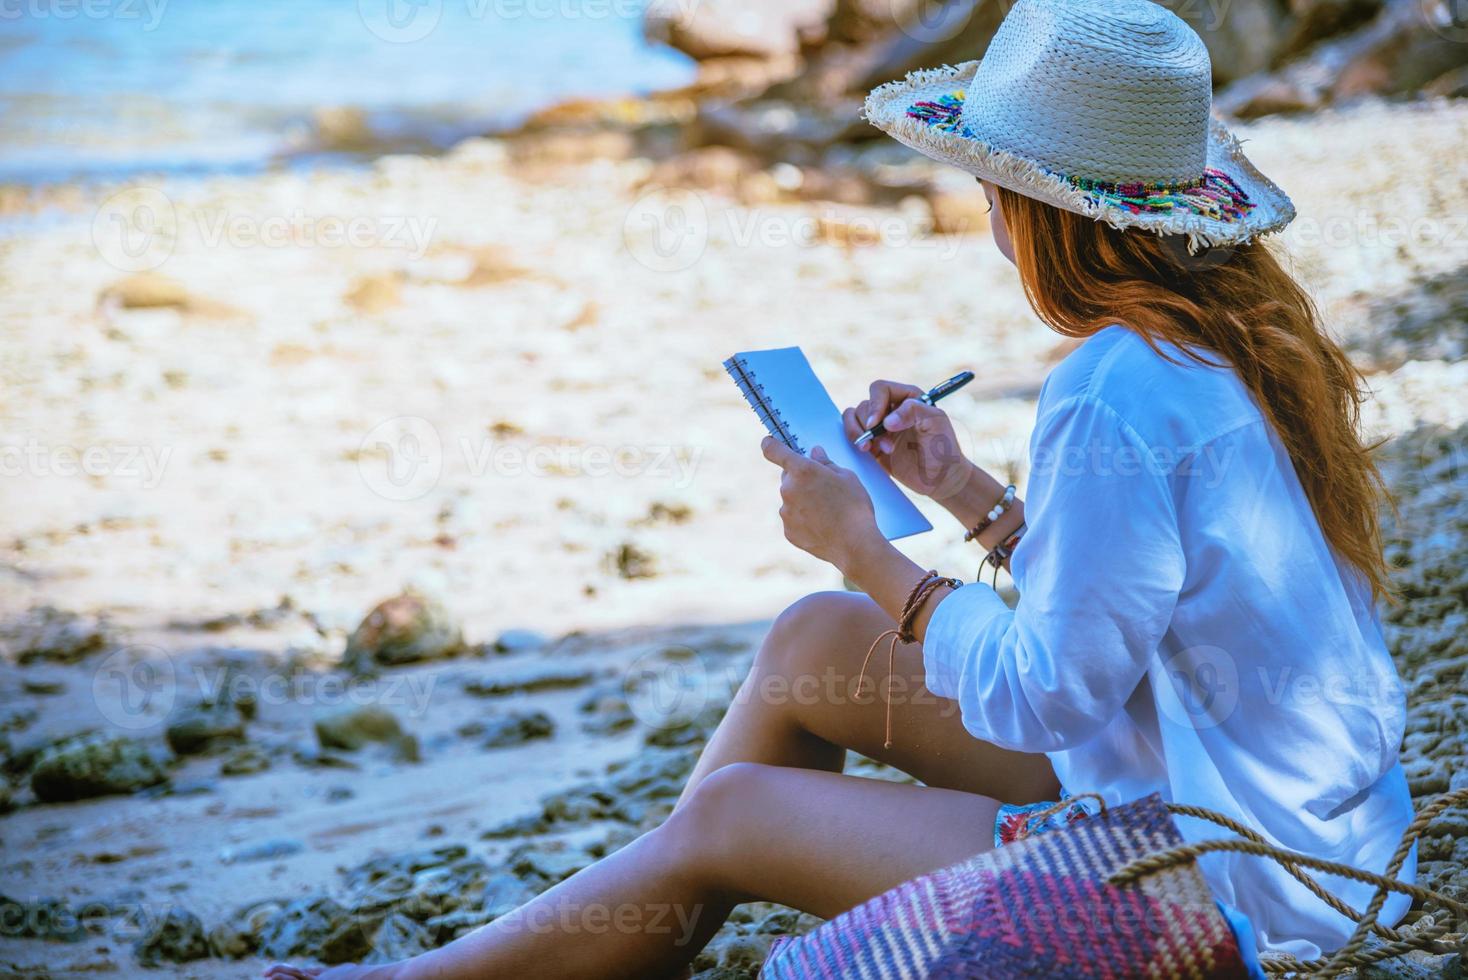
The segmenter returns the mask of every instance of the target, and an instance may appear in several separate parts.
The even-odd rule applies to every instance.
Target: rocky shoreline
[[[758,427],[717,366],[728,350],[801,342],[840,401],[880,374],[937,379],[978,363],[986,377],[953,411],[976,458],[1020,481],[1037,386],[1064,346],[1035,323],[981,222],[937,170],[875,146],[847,151],[849,169],[771,164],[750,150],[656,154],[613,130],[587,161],[554,129],[469,143],[442,158],[387,157],[366,170],[71,188],[47,206],[50,219],[0,241],[0,277],[37,286],[0,296],[8,433],[43,435],[0,489],[15,524],[3,547],[0,830],[0,968],[19,975],[245,976],[276,956],[393,957],[451,939],[656,825],[778,609],[802,593],[841,585],[832,572],[785,547],[776,523],[774,485],[755,454]],[[1417,801],[1463,784],[1468,620],[1463,242],[1449,222],[1397,229],[1401,216],[1468,212],[1468,184],[1455,170],[1414,165],[1462,152],[1468,114],[1457,102],[1381,103],[1245,128],[1252,154],[1295,195],[1302,216],[1282,243],[1377,392],[1366,418],[1399,501],[1387,538],[1402,602],[1383,611],[1388,640],[1411,693],[1404,759]],[[152,270],[125,268],[94,237],[114,195],[161,195],[176,220],[166,259]],[[745,906],[695,964],[703,979],[749,976],[773,938],[814,924],[784,908]],[[1447,811],[1421,846],[1423,881],[1459,898],[1468,892],[1468,817]],[[433,481],[399,483],[382,476],[404,433],[438,449]],[[953,533],[912,541],[914,558],[962,573],[978,561]],[[325,219],[367,222],[377,239],[336,248],[309,234]],[[672,214],[696,215],[697,254],[652,248]],[[209,231],[232,222],[260,232],[300,211],[285,240]],[[1394,968],[1454,977],[1459,953]],[[80,469],[85,448],[105,449],[110,469]],[[432,232],[402,246],[410,218]],[[864,759],[852,771],[896,778]]]

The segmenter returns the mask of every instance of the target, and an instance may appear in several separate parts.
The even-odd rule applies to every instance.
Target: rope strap
[[[956,579],[939,576],[936,570],[929,570],[917,583],[907,597],[898,620],[898,625],[879,634],[869,648],[861,666],[856,689],[860,691],[870,659],[882,640],[890,638],[888,661],[889,686],[886,701],[884,748],[892,748],[892,723],[891,686],[895,665],[895,648],[898,642],[911,643],[915,641],[913,630],[918,613],[929,597],[940,587],[947,586],[955,590],[962,586],[962,582]]]
[[[1167,804],[1172,813],[1208,820],[1241,835],[1239,839],[1218,839],[1186,844],[1133,860],[1110,876],[1109,883],[1123,887],[1145,876],[1190,863],[1206,853],[1232,852],[1256,855],[1273,859],[1329,906],[1357,923],[1351,938],[1331,956],[1304,962],[1288,955],[1271,957],[1262,964],[1270,974],[1305,973],[1336,973],[1417,950],[1449,952],[1436,944],[1449,928],[1431,917],[1410,931],[1392,929],[1376,921],[1389,894],[1395,892],[1432,902],[1468,919],[1468,905],[1434,890],[1401,882],[1396,878],[1417,839],[1440,812],[1452,806],[1468,803],[1468,788],[1440,795],[1423,807],[1408,825],[1383,875],[1271,845],[1253,830],[1216,811],[1180,804]],[[1376,885],[1376,890],[1366,910],[1359,913],[1326,891],[1301,869],[1305,868]],[[1387,941],[1368,951],[1362,948],[1371,932]]]

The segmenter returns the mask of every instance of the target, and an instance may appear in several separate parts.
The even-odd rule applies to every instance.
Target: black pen
[[[932,405],[940,399],[958,390],[973,380],[975,376],[972,371],[964,371],[959,374],[939,384],[921,396],[918,400],[928,405]],[[876,425],[855,439],[853,445],[859,447],[871,440],[884,434],[886,430],[880,420]],[[896,410],[897,405],[888,411]]]

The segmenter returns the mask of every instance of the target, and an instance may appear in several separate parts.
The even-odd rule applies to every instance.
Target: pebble
[[[42,802],[64,802],[105,795],[131,792],[160,784],[167,779],[166,770],[149,746],[138,740],[125,737],[102,737],[98,736],[65,741],[44,751],[36,762],[30,774],[31,789]]]
[[[200,921],[193,913],[179,908],[170,908],[162,918],[151,924],[133,947],[140,964],[154,967],[162,962],[182,963],[207,958],[210,954],[210,944]]]
[[[379,668],[456,656],[464,647],[461,629],[442,604],[417,592],[409,591],[381,602],[367,615],[349,638],[343,663],[358,673],[367,673]]]
[[[241,742],[245,737],[244,719],[234,706],[225,704],[210,705],[200,704],[182,708],[171,717],[167,725],[165,735],[170,748],[178,755],[198,754],[223,745]]]
[[[497,636],[492,645],[495,652],[502,654],[534,651],[542,649],[548,645],[549,641],[545,635],[534,630],[522,629],[510,629],[502,632]]]
[[[226,864],[272,860],[293,855],[304,850],[305,846],[301,841],[290,839],[276,839],[234,848],[226,848],[221,854],[221,860]]]
[[[44,605],[33,608],[0,626],[0,657],[23,666],[40,661],[64,664],[74,664],[91,654],[110,646],[112,642],[104,621]]]
[[[404,732],[396,716],[388,709],[373,704],[346,709],[318,718],[314,724],[316,736],[322,749],[336,749],[355,751],[373,742],[390,743],[403,737]]]

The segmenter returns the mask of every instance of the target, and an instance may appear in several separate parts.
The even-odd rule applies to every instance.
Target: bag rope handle
[[[1320,886],[1299,870],[1301,866],[1378,886],[1365,912],[1357,914],[1344,903],[1322,896],[1332,908],[1357,921],[1351,939],[1327,958],[1306,962],[1290,957],[1272,958],[1265,968],[1272,973],[1308,972],[1313,973],[1335,972],[1431,946],[1446,932],[1446,925],[1435,922],[1408,935],[1381,925],[1376,919],[1389,894],[1395,892],[1436,903],[1461,916],[1468,917],[1468,905],[1429,889],[1395,880],[1413,845],[1441,810],[1468,802],[1468,788],[1440,795],[1420,810],[1406,829],[1383,875],[1338,862],[1317,858],[1268,844],[1258,834],[1214,810],[1168,803],[1169,811],[1205,819],[1241,834],[1241,839],[1217,839],[1187,844],[1135,859],[1112,874],[1107,881],[1119,887],[1135,883],[1139,878],[1193,861],[1202,854],[1229,851],[1267,857],[1280,864],[1315,894],[1320,895]],[[1382,947],[1362,952],[1362,947],[1371,931],[1394,938]]]
[[[1267,843],[1264,838],[1251,828],[1227,816],[1205,808],[1182,804],[1169,803],[1165,806],[1172,813],[1209,821],[1225,828],[1247,839],[1261,843]],[[1323,888],[1318,881],[1306,873],[1293,861],[1281,862],[1286,871],[1331,908],[1354,922],[1358,922],[1363,914]],[[1405,938],[1396,929],[1375,922],[1373,928],[1382,938],[1392,941],[1400,941]]]

